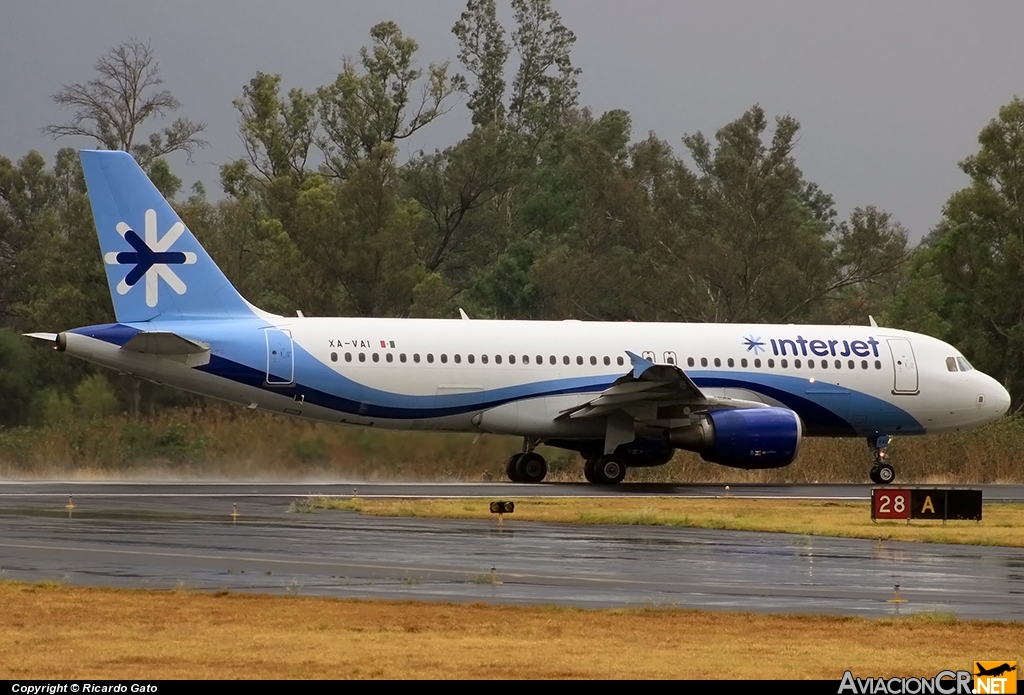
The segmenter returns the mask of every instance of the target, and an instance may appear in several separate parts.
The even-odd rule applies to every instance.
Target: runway
[[[79,585],[245,591],[324,596],[603,607],[652,605],[765,612],[797,612],[882,616],[932,610],[972,618],[1024,620],[1024,549],[865,541],[779,534],[632,526],[607,526],[481,521],[365,517],[342,511],[295,512],[290,503],[309,494],[352,494],[353,484],[32,483],[0,483],[0,578],[29,581],[54,580]],[[443,496],[510,499],[542,494],[609,494],[587,485],[356,485],[359,495]],[[782,497],[821,490],[823,497],[866,499],[867,486],[735,486],[731,494]],[[723,486],[621,486],[624,494],[715,496]],[[986,499],[1023,499],[1018,486],[986,493]],[[898,582],[903,603],[889,603]],[[73,494],[74,509],[65,509],[68,494]]]

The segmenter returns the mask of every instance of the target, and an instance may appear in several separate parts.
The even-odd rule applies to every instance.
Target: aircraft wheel
[[[507,462],[506,467],[506,473],[511,482],[523,482],[518,478],[517,465],[524,454],[520,453],[516,453],[511,456]]]
[[[587,458],[583,470],[585,479],[589,482],[594,483],[598,482],[596,475],[597,458]]]
[[[520,455],[515,465],[515,470],[518,482],[533,483],[540,483],[545,477],[548,470],[545,459],[540,455],[534,452],[526,453]]]
[[[870,475],[872,481],[877,484],[891,484],[895,478],[895,472],[893,466],[887,463],[883,463],[875,466],[872,469]]]
[[[613,456],[603,456],[596,460],[594,471],[595,483],[608,485],[613,484],[617,484],[622,481],[626,473],[626,467],[621,461]]]

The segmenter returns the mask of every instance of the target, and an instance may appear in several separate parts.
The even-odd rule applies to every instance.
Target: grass
[[[771,532],[872,539],[1024,547],[1024,504],[985,504],[982,521],[951,521],[943,525],[941,521],[871,521],[869,502],[724,498],[642,498],[620,497],[592,498],[558,498],[535,497],[515,500],[515,512],[504,520],[594,524],[650,525]],[[468,519],[494,518],[489,511],[489,499],[382,499],[311,497],[298,504],[305,509],[331,509],[353,511],[368,515]]]
[[[229,478],[250,480],[312,478],[373,481],[442,480],[505,480],[504,464],[510,454],[520,448],[521,440],[509,437],[427,432],[402,432],[349,428],[210,403],[204,407],[168,409],[135,420],[125,415],[78,419],[28,427],[0,428],[0,478],[49,477],[99,479],[157,476],[163,478]],[[1014,416],[972,432],[896,439],[888,449],[902,483],[1024,483],[1024,416]],[[783,469],[743,471],[704,462],[694,454],[679,452],[668,466],[631,469],[626,480],[740,483],[832,482],[866,482],[871,460],[862,439],[807,439],[795,463]],[[583,481],[581,459],[574,453],[542,447],[552,481]]]
[[[347,600],[183,591],[169,592],[42,586],[0,582],[4,629],[0,631],[0,679],[451,678],[839,678],[847,668],[856,676],[931,676],[943,669],[969,669],[974,659],[1024,660],[1024,624],[958,620],[943,614],[890,619],[742,614],[654,608],[603,610]]]

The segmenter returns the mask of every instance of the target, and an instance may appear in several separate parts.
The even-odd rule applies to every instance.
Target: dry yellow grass
[[[515,500],[515,513],[506,517],[510,520],[523,521],[672,526],[790,533],[841,537],[1024,547],[1024,504],[985,504],[982,522],[952,521],[944,525],[939,521],[871,521],[869,502],[722,498],[556,498],[534,497]],[[377,516],[417,516],[435,518],[494,518],[489,511],[489,499],[378,499],[313,497],[292,507],[298,511],[318,508],[348,510]]]
[[[849,668],[858,676],[899,675],[931,676],[943,669],[968,669],[974,659],[1023,659],[1024,624],[969,621],[940,616],[874,620],[820,616],[780,616],[656,609],[587,610],[563,608],[378,602],[298,597],[78,588],[6,582],[1,584],[0,679],[25,678],[590,678],[838,678]]]

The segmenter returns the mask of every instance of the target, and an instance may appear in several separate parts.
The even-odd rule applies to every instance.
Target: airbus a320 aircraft
[[[915,435],[975,428],[1005,414],[1011,399],[1000,383],[974,369],[954,347],[928,336],[875,326],[842,326],[503,321],[285,317],[263,312],[242,298],[128,153],[116,151],[81,151],[81,158],[118,323],[29,335],[55,343],[56,349],[120,372],[258,409],[334,423],[389,429],[491,433],[523,437],[523,449],[506,462],[511,481],[535,483],[544,479],[548,465],[535,449],[540,443],[581,453],[587,480],[604,485],[621,482],[628,468],[666,464],[677,448],[699,453],[705,461],[745,469],[785,467],[794,460],[803,437],[865,437],[873,454],[870,478],[877,483],[890,483],[896,474],[884,454],[891,435]]]

